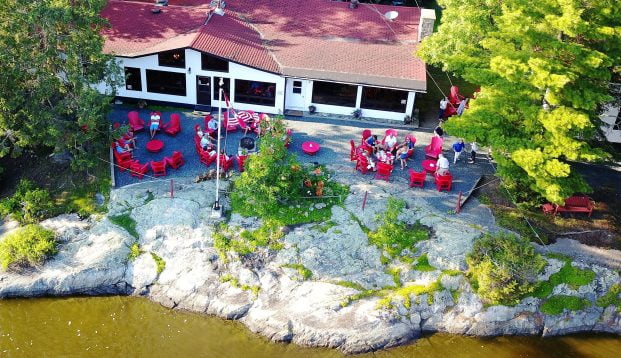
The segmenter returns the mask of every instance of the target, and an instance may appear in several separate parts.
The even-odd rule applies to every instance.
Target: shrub
[[[0,264],[5,270],[14,264],[19,265],[26,264],[34,266],[43,262],[47,256],[55,254],[57,251],[53,232],[38,225],[28,225],[8,234],[0,243]]]
[[[491,304],[505,304],[509,305],[516,304],[525,295],[533,291],[535,279],[545,266],[546,262],[539,254],[535,253],[533,246],[525,239],[512,235],[501,233],[494,236],[487,234],[475,242],[472,252],[467,255],[466,260],[469,267],[468,274],[472,281],[473,287],[484,301]]]
[[[53,215],[54,204],[48,191],[44,189],[37,188],[31,181],[22,179],[17,186],[16,191],[12,197],[3,199],[0,203],[0,216],[11,215],[14,219],[23,224],[31,224],[36,223]]]
[[[617,311],[621,311],[621,299],[619,296],[621,292],[621,284],[613,284],[609,289],[606,294],[605,294],[596,300],[596,305],[600,307],[606,308],[610,305],[614,305],[617,309]]]
[[[413,227],[409,227],[397,218],[405,206],[404,200],[399,200],[389,197],[386,210],[381,224],[376,231],[369,232],[368,236],[371,242],[379,248],[385,250],[390,256],[395,257],[400,256],[403,250],[407,248],[413,251],[413,245],[417,242],[423,240],[428,239],[429,235],[429,231],[422,225],[418,224]]]

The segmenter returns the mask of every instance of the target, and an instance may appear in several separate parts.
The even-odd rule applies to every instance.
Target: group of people
[[[454,152],[454,164],[456,164],[458,159],[462,153],[466,150],[466,145],[463,139],[460,139],[451,146]],[[476,161],[476,155],[478,150],[479,150],[477,142],[470,142],[470,157],[467,162],[470,164],[474,164]]]
[[[372,150],[370,151],[363,150],[361,154],[366,157],[368,163],[368,169],[375,171],[377,166],[376,163],[379,161],[390,165],[394,164],[395,159],[399,159],[402,171],[407,165],[408,152],[414,149],[414,144],[412,141],[410,136],[406,136],[403,143],[399,143],[395,133],[391,131],[387,133],[383,140],[384,141],[379,141],[377,135],[372,135],[365,139],[365,144]]]
[[[115,148],[116,152],[120,154],[125,153],[129,153],[133,155],[133,151],[136,147],[136,137],[131,127],[127,132],[115,141]]]

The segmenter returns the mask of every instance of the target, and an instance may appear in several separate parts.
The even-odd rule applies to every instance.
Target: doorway
[[[304,109],[305,99],[304,95],[305,93],[305,83],[306,81],[298,79],[287,78],[286,83],[286,102],[285,109],[302,110]]]
[[[211,77],[201,76],[196,76],[197,80],[197,104],[202,105],[211,106]]]

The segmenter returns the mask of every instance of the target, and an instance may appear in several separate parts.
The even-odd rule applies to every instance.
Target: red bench
[[[559,212],[573,212],[588,213],[589,218],[592,213],[594,207],[594,203],[590,197],[582,195],[577,196],[573,196],[566,199],[563,206],[547,203],[542,206],[544,213],[549,213],[555,215]]]

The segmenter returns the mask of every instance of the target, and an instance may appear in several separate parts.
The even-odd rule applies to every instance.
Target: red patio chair
[[[385,141],[387,136],[392,135],[396,137],[394,138],[398,138],[398,134],[396,130],[394,129],[387,129],[385,132],[385,134],[381,142],[382,146],[386,145],[385,144]],[[398,139],[394,146],[393,147],[387,149],[390,151],[391,150],[398,145]]]
[[[365,129],[364,131],[363,129],[361,140],[361,149],[367,151],[370,155],[373,151],[373,149],[366,141],[372,134],[371,130],[367,129]]]
[[[390,175],[393,169],[393,165],[387,164],[382,162],[378,162],[377,165],[377,171],[375,177],[375,179],[382,179],[388,181],[389,181],[390,177]]]
[[[350,154],[350,161],[355,161],[357,160],[358,152],[357,148],[356,148],[354,140],[350,140],[350,147],[351,145]]]
[[[442,152],[443,140],[442,138],[437,136],[433,136],[431,142],[428,146],[425,147],[425,155],[428,157],[437,159],[440,153]]]
[[[424,186],[425,181],[426,177],[426,172],[417,172],[410,168],[409,172],[410,176],[410,180],[409,185],[411,187],[415,186],[423,188]]]
[[[248,156],[246,155],[239,155],[237,156],[236,157],[236,161],[240,172],[242,172],[244,171],[244,167],[245,161],[246,161]]]
[[[130,160],[116,161],[116,164],[120,171],[123,172],[130,169],[132,164],[136,161],[132,159],[128,159]]]
[[[133,159],[132,158],[132,154],[130,152],[126,152],[122,153],[117,152],[116,147],[116,143],[112,141],[111,146],[115,160],[118,162],[120,162]]]
[[[368,170],[368,165],[369,165],[368,161],[365,156],[359,155],[358,154],[355,170],[360,170],[362,174],[366,174]]]
[[[128,116],[128,122],[132,130],[135,132],[142,130],[145,128],[145,122],[142,118],[141,120],[139,113],[136,111],[130,111],[127,116]]]
[[[163,125],[164,132],[170,135],[174,136],[180,132],[181,130],[180,122],[180,118],[179,114],[175,113],[174,113],[170,115],[170,121]]]
[[[173,169],[177,169],[181,166],[185,164],[185,162],[182,153],[178,151],[174,151],[171,157],[165,157],[164,160],[166,161],[167,165],[171,166]]]
[[[199,148],[199,156],[200,162],[206,165],[207,166],[211,165],[212,163],[216,161],[216,155],[215,151],[212,155],[208,154],[210,153]]]
[[[129,169],[130,171],[130,175],[139,179],[142,179],[144,175],[148,172],[149,163],[141,164],[139,161],[135,160],[137,161],[132,161],[132,163]]]
[[[452,181],[453,178],[451,174],[444,175],[440,175],[434,174],[435,183],[438,191],[446,190],[447,191],[451,191]]]
[[[226,172],[232,167],[234,158],[230,156],[228,160],[225,160],[225,156],[222,154],[220,154],[220,169],[225,172]]]
[[[412,135],[406,135],[406,138],[409,138],[411,143],[412,143],[412,148],[407,151],[406,155],[406,159],[409,159],[413,157],[414,151],[414,146],[416,142],[416,138]]]
[[[153,171],[153,175],[157,177],[158,176],[166,176],[166,167],[167,163],[165,159],[161,161],[152,161],[150,162],[151,168]]]

